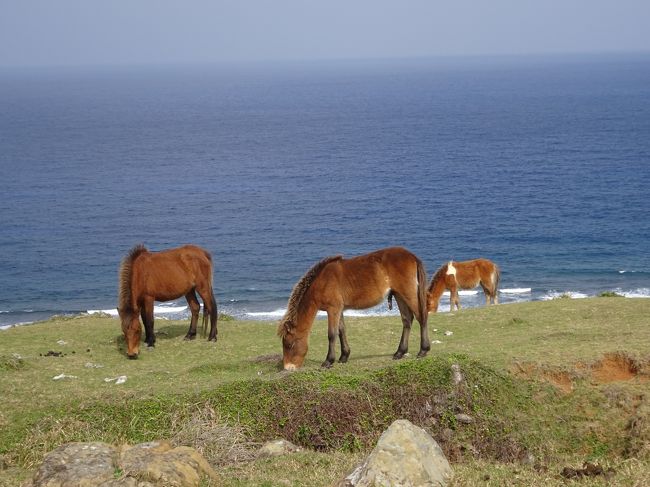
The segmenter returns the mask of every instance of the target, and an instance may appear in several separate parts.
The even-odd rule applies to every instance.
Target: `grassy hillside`
[[[161,437],[198,447],[217,468],[225,485],[327,485],[341,476],[370,449],[383,429],[399,417],[405,417],[428,429],[441,444],[457,469],[456,485],[565,485],[559,473],[565,465],[578,469],[587,459],[613,470],[607,475],[582,480],[580,485],[643,485],[650,482],[650,405],[648,381],[650,374],[650,299],[598,298],[503,305],[430,316],[431,339],[436,341],[428,358],[391,361],[402,329],[398,318],[345,319],[352,352],[349,363],[324,372],[319,367],[327,352],[326,321],[315,322],[305,368],[290,375],[279,370],[280,341],[275,334],[275,323],[219,321],[219,342],[184,342],[187,323],[158,320],[156,350],[142,352],[139,361],[126,360],[118,321],[107,317],[61,318],[0,332],[0,466],[0,485],[18,485],[49,450],[66,441],[140,442]],[[305,447],[304,453],[272,460],[254,458],[254,450],[262,441],[282,436]],[[451,365],[458,364],[465,380],[459,385],[454,384]],[[413,332],[410,350],[418,352],[418,332]],[[460,413],[471,417],[470,424],[457,420]],[[124,384],[104,380],[127,376]]]

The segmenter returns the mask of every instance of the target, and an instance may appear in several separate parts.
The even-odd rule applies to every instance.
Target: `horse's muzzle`
[[[133,360],[134,360],[138,358],[138,354],[134,354],[130,355],[127,354],[128,359]]]

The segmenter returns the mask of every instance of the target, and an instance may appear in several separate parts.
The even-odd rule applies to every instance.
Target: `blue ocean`
[[[0,326],[37,321],[55,315],[116,309],[118,264],[131,247],[142,242],[153,251],[193,242],[211,251],[215,265],[214,285],[220,311],[245,319],[275,319],[282,314],[293,285],[316,261],[333,254],[352,256],[395,244],[407,247],[424,261],[430,276],[444,262],[482,257],[494,260],[502,270],[500,302],[550,299],[566,292],[577,298],[613,290],[630,297],[650,297],[650,54],[467,58],[194,66],[0,69]],[[183,299],[157,307],[159,317],[179,317],[188,314]],[[484,304],[481,289],[461,294],[463,306]],[[360,314],[387,314],[385,305]]]

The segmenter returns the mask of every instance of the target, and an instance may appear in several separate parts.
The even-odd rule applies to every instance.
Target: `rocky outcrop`
[[[413,487],[420,486],[445,487],[453,476],[453,470],[436,441],[425,431],[406,420],[397,420],[382,434],[375,448],[366,459],[343,480],[339,483],[339,487]]]
[[[131,446],[116,447],[103,443],[70,443],[61,446],[47,455],[32,479],[31,487],[197,487],[204,476],[216,478],[216,474],[204,458],[194,449],[187,447],[174,448],[166,441],[157,441]]]

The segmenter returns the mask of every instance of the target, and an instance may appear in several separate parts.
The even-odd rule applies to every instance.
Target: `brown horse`
[[[426,272],[422,263],[415,255],[401,247],[392,247],[349,259],[338,256],[325,258],[310,269],[295,286],[289,299],[287,310],[278,327],[278,334],[283,340],[283,365],[285,370],[294,370],[302,365],[308,349],[308,337],[318,310],[327,311],[329,347],[327,357],[321,366],[330,368],[335,359],[335,342],[338,334],[341,346],[340,364],[347,362],[350,352],[345,331],[343,313],[344,309],[365,309],[379,304],[390,291],[394,293],[400,310],[403,326],[400,344],[393,358],[400,359],[407,351],[411,325],[415,315],[420,325],[421,335],[419,357],[425,356],[430,348],[427,326],[426,293]]]
[[[498,304],[497,290],[500,277],[500,271],[497,265],[487,259],[480,258],[472,260],[460,262],[451,261],[440,267],[432,277],[427,294],[427,306],[429,312],[437,312],[440,298],[445,290],[450,290],[450,311],[454,311],[454,305],[460,310],[460,302],[458,296],[458,289],[472,289],[480,284],[486,296],[486,304]]]
[[[203,324],[203,335],[207,328],[207,320],[209,316],[211,327],[208,340],[217,340],[217,304],[213,294],[212,283],[212,262],[210,254],[202,248],[190,245],[159,252],[150,252],[141,244],[132,249],[122,261],[119,272],[119,300],[118,311],[127,346],[127,355],[131,360],[138,357],[141,332],[139,317],[141,317],[145,328],[145,341],[150,348],[155,345],[154,324],[154,301],[169,301],[185,296],[191,311],[190,327],[185,339],[195,339],[200,304],[195,293],[200,295],[204,303]]]

